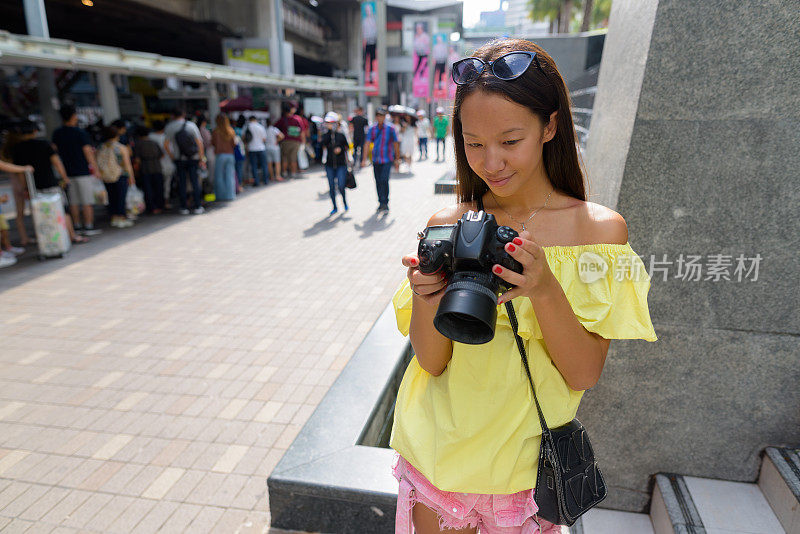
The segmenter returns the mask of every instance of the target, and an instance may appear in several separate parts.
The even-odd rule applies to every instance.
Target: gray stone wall
[[[601,32],[587,32],[579,34],[540,36],[533,37],[521,35],[515,35],[511,37],[527,39],[539,45],[553,58],[569,88],[569,82],[582,75],[586,71],[587,62],[598,55],[598,49],[602,50],[605,35]],[[463,37],[466,54],[471,55],[475,49],[500,36],[492,33],[478,34],[474,32]]]
[[[589,40],[591,34],[585,33],[577,35],[557,35],[545,37],[534,37],[529,39],[547,51],[556,63],[563,77],[567,83],[583,74],[586,68]]]
[[[651,475],[661,471],[732,480],[755,481],[760,465],[760,453],[766,445],[800,445],[800,323],[797,261],[800,151],[800,1],[770,0],[755,2],[652,0],[614,0],[586,156],[594,200],[614,208],[627,219],[632,247],[649,263],[651,255],[674,262],[682,255],[700,255],[704,265],[714,253],[733,257],[729,281],[706,280],[705,264],[701,282],[679,279],[676,263],[667,266],[667,278],[654,272],[649,303],[659,342],[614,341],[600,384],[587,393],[579,415],[588,428],[612,491],[604,506],[633,511],[647,507]],[[736,281],[733,273],[737,255],[762,256],[757,280]]]

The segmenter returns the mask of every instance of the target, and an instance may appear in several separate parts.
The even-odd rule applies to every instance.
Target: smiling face
[[[469,166],[487,185],[496,196],[508,197],[536,185],[534,181],[545,177],[542,158],[543,144],[553,138],[555,131],[555,111],[551,117],[550,125],[545,127],[539,117],[528,108],[509,100],[498,94],[477,90],[464,99],[460,112],[465,153]]]

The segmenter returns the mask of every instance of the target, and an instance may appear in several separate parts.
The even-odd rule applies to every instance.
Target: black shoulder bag
[[[534,398],[542,430],[542,435],[534,499],[539,508],[537,515],[553,524],[572,526],[580,516],[603,500],[607,494],[607,487],[598,467],[586,430],[577,418],[562,426],[552,429],[548,427],[538,402],[529,367],[523,341],[518,334],[518,321],[511,301],[505,304],[524,367]]]

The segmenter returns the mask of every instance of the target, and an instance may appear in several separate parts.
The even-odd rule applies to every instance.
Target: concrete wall
[[[589,46],[590,36],[596,35],[593,33],[583,33],[585,34],[565,35],[556,35],[545,37],[536,37],[530,39],[548,52],[555,61],[563,77],[568,83],[582,74],[588,66],[586,64],[589,51]]]
[[[766,445],[800,445],[800,368],[797,266],[800,142],[800,18],[800,2],[775,0],[739,3],[716,0],[689,2],[674,0],[614,0],[585,161],[599,201],[617,209],[628,221],[631,244],[648,265],[652,253],[675,263],[680,254],[698,254],[706,264],[710,254],[762,256],[757,280],[716,280],[685,281],[677,277],[677,265],[668,266],[668,280],[654,274],[649,303],[659,342],[614,341],[600,384],[586,395],[579,415],[588,429],[611,490],[604,507],[641,511],[649,501],[649,476],[661,471],[732,480],[755,481],[760,464],[759,454]]]
[[[554,35],[539,37],[512,36],[526,39],[536,43],[547,51],[555,61],[563,77],[568,83],[583,74],[586,68],[588,59],[598,57],[598,48],[602,51],[604,36],[603,32],[588,32],[580,34]],[[494,39],[497,35],[468,33],[464,38],[466,54],[472,54],[475,49]]]

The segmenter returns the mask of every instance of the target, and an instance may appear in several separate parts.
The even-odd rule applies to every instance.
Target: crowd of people
[[[95,206],[106,204],[111,228],[131,228],[141,212],[132,207],[131,197],[143,196],[143,213],[156,214],[175,209],[181,215],[205,213],[205,201],[232,201],[248,186],[257,187],[301,177],[311,160],[324,167],[329,185],[333,216],[340,208],[347,212],[346,185],[348,175],[371,163],[374,172],[380,213],[388,211],[390,171],[404,167],[410,173],[415,151],[419,152],[418,161],[428,160],[428,139],[436,139],[436,161],[444,161],[444,141],[450,124],[441,107],[431,122],[424,111],[396,106],[377,109],[375,122],[371,125],[360,106],[348,117],[331,111],[322,118],[304,115],[291,101],[282,105],[280,119],[275,121],[242,114],[233,119],[222,112],[215,117],[212,126],[204,115],[187,116],[183,109],[174,109],[170,121],[153,120],[150,128],[118,119],[107,125],[100,123],[81,129],[76,108],[65,103],[60,110],[63,123],[47,140],[34,121],[19,122],[5,133],[0,152],[0,172],[10,172],[15,206],[24,206],[29,195],[24,173],[30,170],[38,193],[58,193],[64,205],[66,226],[73,244],[82,244],[103,231],[95,224]],[[22,209],[15,220],[19,247],[11,244],[6,220],[0,215],[0,267],[10,265],[35,241],[26,227]]]

